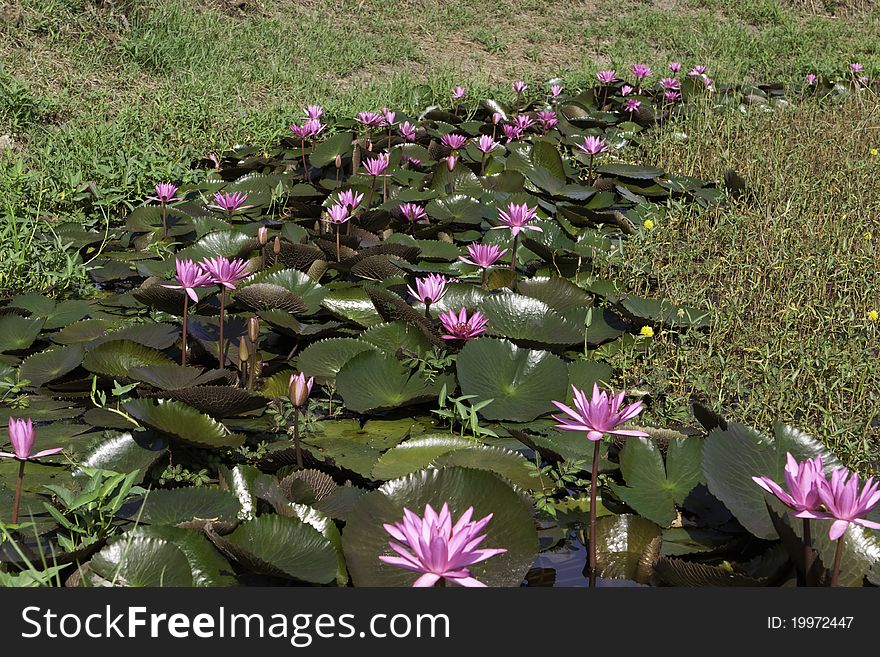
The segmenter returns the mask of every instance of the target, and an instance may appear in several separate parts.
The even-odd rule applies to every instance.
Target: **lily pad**
[[[237,447],[243,443],[243,436],[232,433],[221,423],[182,402],[176,401],[160,400],[156,403],[149,399],[138,399],[127,402],[124,406],[126,412],[137,420],[150,427],[173,436],[179,440],[200,447]]]

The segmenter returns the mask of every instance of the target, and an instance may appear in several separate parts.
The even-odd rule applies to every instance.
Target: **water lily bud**
[[[280,236],[276,236],[274,242],[273,247],[273,251],[275,255],[279,255],[281,252],[281,243]]]
[[[335,167],[338,169],[342,168],[342,156],[338,154],[335,159]]]
[[[258,238],[260,246],[265,246],[268,241],[268,230],[266,226],[261,226],[258,231]]]
[[[239,359],[242,363],[246,363],[249,359],[250,355],[248,347],[244,336],[241,336],[239,344]]]
[[[290,401],[296,407],[302,407],[308,399],[314,381],[314,377],[306,379],[304,373],[300,372],[299,374],[292,374],[290,378],[288,390]]]
[[[248,323],[248,336],[251,342],[256,344],[259,336],[260,323],[258,317],[254,316],[249,318]]]

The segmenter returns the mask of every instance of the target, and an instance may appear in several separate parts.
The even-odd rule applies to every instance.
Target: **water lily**
[[[647,433],[639,430],[621,429],[620,426],[633,419],[643,410],[641,400],[624,406],[625,391],[615,395],[610,392],[600,391],[598,385],[594,384],[592,398],[588,398],[582,389],[572,386],[574,409],[558,401],[552,402],[565,416],[552,416],[558,423],[556,427],[563,430],[585,432],[586,438],[594,443],[594,449],[591,473],[589,558],[590,586],[595,586],[597,561],[596,524],[597,480],[599,465],[599,450],[603,437],[607,434],[640,437],[648,437]]]
[[[389,155],[385,153],[382,153],[375,157],[367,159],[364,164],[364,166],[370,176],[376,177],[383,176],[389,165]]]
[[[468,139],[467,137],[459,134],[451,133],[441,136],[441,143],[451,150],[459,150],[467,143]]]
[[[195,289],[204,288],[213,284],[213,280],[210,274],[205,271],[191,260],[187,259],[181,260],[177,258],[175,262],[176,270],[176,277],[179,285],[164,284],[163,287],[174,289],[181,289],[185,290],[182,324],[182,345],[181,364],[186,365],[188,305],[190,298],[194,302],[198,302],[198,297]]]
[[[660,80],[661,87],[666,90],[676,90],[680,89],[680,81],[676,78],[665,77]]]
[[[634,99],[629,99],[624,102],[623,110],[631,114],[635,112],[639,109],[641,105],[641,101]]]
[[[451,154],[445,158],[446,164],[447,162],[447,167],[450,172],[454,171],[458,158],[456,154]],[[450,195],[453,191],[453,181],[450,177]]]
[[[224,323],[225,317],[226,289],[236,289],[236,284],[248,276],[248,263],[240,259],[229,259],[219,256],[203,260],[200,265],[211,277],[213,282],[220,286],[221,296],[219,322],[219,340],[218,349],[220,368],[224,367],[225,361]]]
[[[552,98],[557,99],[561,94],[563,90],[563,85],[555,84],[550,86],[550,94]]]
[[[535,123],[534,119],[530,116],[526,114],[519,114],[514,117],[514,124],[523,132],[528,129],[532,127]]]
[[[801,516],[801,512],[813,513],[821,510],[820,504],[819,489],[825,478],[821,454],[809,460],[798,463],[791,453],[787,453],[784,474],[786,489],[784,489],[772,479],[765,476],[753,477],[754,482],[803,518],[803,533],[805,573],[805,581],[809,583],[809,576],[814,558],[809,517]]]
[[[817,79],[816,75],[812,73],[810,73],[805,76],[805,80],[807,84],[811,86],[815,84]]]
[[[706,66],[702,65],[697,65],[692,68],[688,73],[688,77],[699,77],[705,74]]]
[[[681,71],[682,66],[683,65],[679,62],[673,61],[668,64],[668,68],[672,73],[676,74]]]
[[[664,102],[671,104],[677,102],[681,99],[681,95],[679,91],[675,90],[668,90],[664,92]]]
[[[403,123],[399,125],[399,130],[405,141],[410,142],[414,142],[416,139],[416,126],[412,124],[405,120]]]
[[[356,120],[367,128],[382,126],[385,122],[385,118],[380,114],[368,111],[366,112],[359,112]]]
[[[425,304],[425,314],[426,318],[430,318],[430,306],[440,301],[447,294],[447,285],[449,281],[443,275],[437,274],[431,274],[416,280],[416,289],[408,285],[406,290],[414,297]]]
[[[163,240],[167,238],[167,207],[171,202],[183,200],[175,195],[178,190],[177,186],[171,183],[158,183],[155,187],[155,196],[146,197],[148,200],[152,200],[160,203],[163,229]]]
[[[601,70],[596,75],[597,80],[604,85],[608,85],[612,84],[617,81],[617,76],[615,70]]]
[[[396,112],[391,110],[386,107],[384,107],[380,110],[384,120],[383,125],[384,125],[390,128],[394,126],[396,119]]]
[[[642,64],[633,64],[631,68],[631,72],[638,82],[641,83],[643,80],[652,75],[652,69],[648,65]]]
[[[523,80],[516,80],[511,86],[513,91],[517,94],[518,100],[520,95],[527,90],[528,86]]]
[[[464,98],[466,94],[466,89],[461,86],[454,86],[452,93],[452,98],[455,102]]]
[[[288,387],[288,395],[291,403],[294,407],[293,420],[294,418],[294,441],[297,466],[303,468],[303,461],[299,433],[299,415],[302,408],[306,405],[314,383],[314,377],[305,378],[305,373],[301,372],[297,374],[291,374]]]
[[[356,193],[351,188],[338,193],[338,204],[347,208],[350,212],[356,209],[362,201],[364,196],[363,193]]]
[[[517,139],[521,138],[523,133],[522,129],[517,126],[508,124],[503,124],[502,128],[505,138],[510,142],[516,141]]]
[[[627,84],[623,84],[620,89],[620,92],[621,96],[625,97],[632,93],[632,92],[636,90],[631,86]]]
[[[500,144],[491,136],[487,135],[482,135],[478,141],[477,148],[481,153],[481,171],[480,175],[484,175],[487,155],[497,148]]]
[[[858,62],[854,62],[849,64],[849,70],[854,73],[859,73],[863,71],[863,65]]]
[[[208,208],[226,212],[230,217],[236,212],[255,207],[251,205],[244,205],[248,197],[247,192],[218,192],[213,195],[214,204],[208,204]]]
[[[549,111],[541,111],[537,113],[538,119],[544,132],[548,131],[558,124],[558,120],[556,112],[548,110]]]
[[[589,171],[588,176],[591,184],[594,178],[593,172],[594,168],[594,160],[597,155],[608,151],[608,144],[603,137],[599,137],[591,135],[586,135],[582,144],[577,144],[577,149],[589,157]]]
[[[469,244],[467,250],[469,258],[460,255],[459,260],[467,264],[479,267],[482,271],[481,285],[483,289],[487,289],[488,277],[488,269],[507,253],[508,249],[502,249],[497,245]]]
[[[336,242],[336,248],[337,262],[341,261],[340,228],[341,224],[348,222],[350,218],[349,206],[347,204],[337,203],[327,209],[325,221],[335,226]]]
[[[324,111],[322,107],[318,105],[308,105],[305,109],[305,114],[307,119],[312,120],[319,120],[324,116]]]
[[[407,202],[400,205],[399,209],[405,218],[412,224],[419,222],[428,218],[427,214],[422,206],[416,203]]]
[[[447,340],[470,340],[484,333],[488,324],[488,319],[485,318],[480,311],[475,311],[469,318],[466,308],[462,307],[458,313],[451,309],[439,315],[439,319],[446,333],[440,337]]]
[[[501,229],[506,228],[510,229],[513,237],[512,254],[510,267],[511,271],[515,271],[518,239],[518,236],[521,231],[528,230],[543,232],[542,227],[530,225],[537,217],[537,206],[530,209],[526,203],[520,205],[510,202],[506,210],[499,210],[499,216],[498,218],[502,225],[492,227],[492,229]]]
[[[379,556],[382,562],[422,574],[413,582],[413,587],[444,586],[448,582],[467,587],[486,587],[483,583],[474,578],[467,567],[506,552],[503,548],[477,549],[487,536],[482,533],[492,518],[492,513],[477,521],[472,521],[474,508],[470,506],[454,524],[447,503],[443,503],[439,514],[427,503],[422,517],[404,507],[403,520],[390,524],[383,524],[384,528],[394,540],[389,542],[389,546],[398,556]]]
[[[60,453],[63,448],[54,448],[32,453],[36,438],[36,433],[31,419],[18,419],[10,417],[8,423],[8,433],[13,452],[0,452],[0,458],[9,458],[19,461],[19,469],[12,511],[12,524],[17,524],[19,515],[21,495],[23,487],[25,465],[27,461],[33,460]]]

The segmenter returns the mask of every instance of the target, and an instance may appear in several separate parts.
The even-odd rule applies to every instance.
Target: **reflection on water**
[[[532,567],[526,575],[522,586],[529,587],[588,587],[589,581],[585,573],[586,566],[588,559],[588,551],[576,532],[572,531],[566,536],[566,540],[556,549],[543,551],[538,556]],[[640,587],[645,586],[634,581],[623,579],[610,579],[598,577],[597,582],[597,587]]]

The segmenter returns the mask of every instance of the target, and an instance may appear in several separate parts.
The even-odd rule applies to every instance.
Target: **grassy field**
[[[586,83],[598,69],[644,61],[660,69],[669,59],[706,64],[715,80],[799,83],[807,72],[832,74],[859,60],[875,75],[880,71],[880,10],[870,1],[797,0],[511,1],[496,2],[255,0],[7,0],[0,7],[0,213],[0,294],[22,289],[46,289],[58,294],[89,293],[82,265],[52,234],[52,224],[70,219],[96,225],[116,218],[159,180],[192,178],[191,160],[238,143],[270,144],[280,137],[307,102],[321,102],[333,116],[386,105],[415,111],[421,85],[442,101],[454,83],[467,84],[471,94],[505,93],[511,79],[523,77],[535,88],[557,75],[570,87]],[[655,390],[651,421],[665,424],[688,421],[688,402],[696,398],[734,418],[763,428],[780,418],[824,438],[849,464],[871,470],[880,468],[880,380],[876,341],[879,326],[867,317],[880,303],[875,254],[880,245],[880,159],[870,152],[880,146],[880,106],[876,98],[860,98],[829,106],[806,101],[785,112],[696,112],[684,122],[655,133],[648,145],[648,160],[673,170],[717,180],[730,167],[744,175],[752,192],[721,212],[670,207],[664,220],[629,243],[625,279],[631,289],[687,303],[712,302],[715,323],[709,334],[656,334],[648,359],[622,362],[618,383]],[[101,196],[87,213],[77,193],[84,181],[95,181]]]

